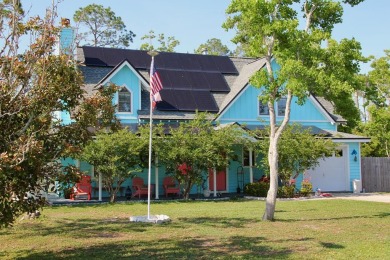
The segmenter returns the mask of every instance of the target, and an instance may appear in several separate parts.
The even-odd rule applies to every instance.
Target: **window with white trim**
[[[277,102],[278,116],[283,116],[285,115],[286,105],[287,98],[282,98]]]
[[[122,87],[120,91],[118,93],[118,112],[126,112],[131,113],[132,111],[132,106],[131,102],[132,96],[131,98],[131,93],[126,87]]]
[[[259,115],[269,115],[269,110],[268,105],[267,103],[263,103],[263,102],[259,100]]]
[[[250,153],[249,149],[243,148],[242,163],[244,167],[249,167],[250,165]],[[255,163],[255,154],[253,150],[251,151],[252,153],[252,167]]]

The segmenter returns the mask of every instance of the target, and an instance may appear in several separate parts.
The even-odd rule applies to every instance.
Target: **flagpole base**
[[[171,219],[166,215],[150,215],[149,217],[147,216],[132,216],[129,218],[130,222],[140,222],[144,223],[161,224],[166,223],[171,221]]]

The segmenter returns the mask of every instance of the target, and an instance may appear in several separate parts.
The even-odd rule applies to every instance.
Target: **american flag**
[[[155,102],[162,101],[161,97],[159,92],[163,89],[162,83],[159,75],[154,66],[154,58],[152,58],[152,60],[150,70],[150,83],[151,91],[150,93],[152,102],[154,103],[153,105],[155,106]]]

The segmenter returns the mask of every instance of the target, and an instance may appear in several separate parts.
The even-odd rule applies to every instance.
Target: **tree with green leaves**
[[[365,83],[362,93],[365,100],[363,107],[369,113],[368,120],[365,122],[361,123],[357,130],[361,134],[366,135],[371,137],[371,142],[362,145],[362,155],[366,156],[383,157],[390,157],[390,50],[385,50],[385,56],[373,60],[371,64],[372,70],[364,77]]]
[[[365,135],[369,136],[371,138],[370,142],[362,145],[362,156],[383,157],[390,157],[390,106],[382,107],[377,107],[372,105],[368,109],[370,116],[369,121],[363,124],[360,128],[360,132]]]
[[[183,188],[183,195],[187,200],[194,184],[201,185],[208,175],[209,170],[215,168],[226,168],[233,154],[233,144],[238,142],[239,138],[243,133],[234,126],[220,127],[214,127],[211,122],[207,117],[207,114],[197,114],[196,118],[188,122],[184,122],[180,123],[179,127],[170,129],[170,134],[165,138],[160,140],[157,155],[160,163],[166,166],[167,172],[175,177],[179,181]]]
[[[128,47],[133,41],[133,39],[136,35],[132,31],[128,31],[121,17],[117,16],[111,9],[110,7],[105,8],[103,5],[91,4],[85,7],[80,8],[75,12],[73,17],[74,21],[83,25],[87,28],[86,32],[80,34],[81,39],[94,46],[109,47]]]
[[[210,55],[224,56],[229,55],[230,51],[226,45],[222,44],[221,40],[216,38],[213,38],[206,41],[207,42],[202,44],[193,52],[197,54],[202,54],[206,51],[207,54]]]
[[[286,128],[282,134],[278,146],[279,151],[278,164],[279,176],[282,181],[287,182],[293,177],[305,172],[308,169],[316,167],[319,163],[320,159],[331,155],[336,148],[336,144],[332,142],[332,140],[320,135],[314,136],[311,132],[310,128],[305,129],[301,126],[297,124],[293,124],[286,127]],[[262,159],[259,166],[261,169],[265,169],[269,173],[268,153],[269,143],[268,130],[260,130],[254,133],[258,140],[256,143],[256,149],[260,154]]]
[[[265,57],[265,68],[255,73],[250,80],[250,84],[261,89],[261,101],[268,105],[270,120],[268,159],[270,171],[270,188],[267,195],[265,212],[262,220],[273,220],[275,211],[279,169],[278,165],[279,157],[278,143],[284,130],[289,123],[291,103],[293,96],[297,97],[299,104],[303,104],[310,93],[315,95],[322,96],[334,103],[337,112],[344,116],[343,111],[353,111],[357,119],[359,115],[351,96],[359,82],[356,76],[359,70],[359,62],[365,60],[361,53],[361,45],[355,40],[344,39],[339,42],[331,38],[332,31],[335,25],[342,22],[343,7],[339,1],[323,0],[251,0],[245,1],[233,0],[226,11],[229,16],[223,25],[225,29],[236,29],[237,33],[232,41],[237,44],[241,43],[247,54],[254,57]],[[286,98],[285,116],[281,122],[277,122],[275,111],[275,105],[282,98]],[[354,1],[346,0],[342,2],[353,5],[358,4],[361,0]],[[302,16],[305,23],[300,22]]]
[[[95,173],[102,174],[102,183],[110,195],[110,201],[111,203],[115,202],[117,194],[121,186],[126,180],[126,179],[134,177],[136,172],[142,171],[140,158],[140,154],[144,147],[147,147],[147,139],[141,138],[127,129],[123,129],[110,133],[100,132],[96,135],[96,139],[89,142],[84,148],[81,155],[81,159],[94,166]]]
[[[364,93],[365,98],[368,102],[364,105],[368,106],[370,103],[378,107],[388,107],[390,104],[390,50],[384,50],[385,56],[380,58],[372,60],[371,66],[372,70],[368,72],[368,81],[365,86]]]
[[[69,168],[65,170],[59,162],[61,158],[77,154],[85,143],[93,136],[88,130],[88,126],[104,127],[115,123],[112,107],[113,88],[109,88],[103,92],[99,92],[91,98],[85,98],[82,88],[82,77],[76,66],[76,62],[65,55],[54,56],[55,40],[59,34],[59,29],[54,24],[55,5],[52,11],[47,13],[45,18],[33,17],[24,22],[25,17],[19,1],[1,1],[0,6],[0,45],[0,127],[1,131],[0,140],[0,227],[12,224],[18,216],[26,212],[33,212],[44,204],[45,200],[42,196],[42,191],[46,190],[47,184],[55,181],[58,175],[64,171],[71,172]],[[56,115],[61,111],[66,112],[73,115],[73,124],[64,125]],[[21,38],[26,34],[30,36],[31,42],[28,49],[23,51],[18,48]]]
[[[176,40],[174,36],[168,36],[166,39],[164,33],[159,34],[156,36],[154,31],[150,29],[149,34],[148,34],[141,37],[141,40],[144,40],[149,41],[144,43],[140,46],[140,50],[144,50],[148,51],[155,50],[161,52],[174,52],[176,47],[180,44],[180,40]],[[153,44],[153,40],[157,37],[157,41],[158,41],[160,45],[156,48]]]

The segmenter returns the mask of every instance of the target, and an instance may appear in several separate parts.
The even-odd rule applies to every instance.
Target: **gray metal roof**
[[[232,79],[233,84],[229,86],[231,86],[231,91],[227,95],[221,105],[220,108],[219,114],[223,113],[225,109],[226,109],[242,90],[246,87],[249,82],[250,77],[257,71],[261,69],[265,64],[265,59],[260,59],[254,60],[256,59],[238,58],[232,58],[233,63],[235,64],[239,72],[239,76],[234,78],[234,83]]]

